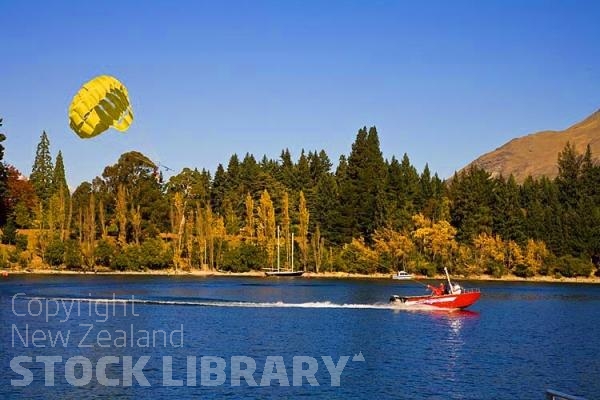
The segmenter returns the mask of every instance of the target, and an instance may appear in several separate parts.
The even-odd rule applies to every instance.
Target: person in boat
[[[449,284],[445,283],[446,284],[441,284],[443,287],[443,293],[444,295],[451,294],[451,288]]]
[[[458,284],[454,284],[453,287],[453,294],[460,294],[462,293],[462,289],[460,285]]]
[[[440,286],[436,287],[435,286],[427,285],[428,289],[432,291],[432,295],[437,296],[443,295],[444,293],[444,287],[443,283],[440,283]]]

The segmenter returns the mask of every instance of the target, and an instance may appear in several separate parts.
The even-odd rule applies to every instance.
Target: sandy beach
[[[207,277],[244,277],[267,278],[264,273],[260,271],[238,272],[232,272],[213,270],[176,270],[172,269],[160,270],[134,271],[116,271],[110,270],[86,271],[88,272],[57,269],[27,269],[25,270],[14,270],[2,271],[3,275],[80,275],[119,275],[142,276],[184,276]],[[512,282],[579,283],[600,284],[600,277],[582,277],[570,278],[562,277],[558,278],[550,276],[537,276],[526,278],[511,275],[507,275],[499,278],[488,275],[475,275],[470,277],[456,276],[452,277],[453,280],[462,281],[487,281]],[[392,274],[385,274],[381,273],[371,274],[362,274],[342,272],[307,272],[301,278],[308,279],[391,279]],[[414,279],[420,281],[437,281],[446,279],[444,275],[438,275],[431,277],[416,275]],[[278,279],[271,277],[267,279]]]

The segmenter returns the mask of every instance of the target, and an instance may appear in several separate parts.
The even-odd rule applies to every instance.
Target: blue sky
[[[296,158],[301,149],[325,149],[335,163],[340,154],[347,154],[359,127],[377,125],[384,157],[406,153],[420,170],[426,163],[445,178],[477,156],[495,148],[514,137],[544,129],[564,129],[600,108],[600,1],[276,1],[71,1],[0,1],[0,117],[4,118],[3,132],[7,135],[5,160],[29,175],[42,129],[49,134],[53,156],[60,149],[64,154],[67,178],[72,188],[101,174],[104,166],[115,163],[121,153],[135,149],[178,171],[185,166],[214,170],[219,161],[226,164],[231,154],[248,152],[275,158],[287,146]],[[113,130],[91,140],[80,139],[68,129],[67,108],[82,83],[101,73],[115,76],[129,88],[136,120],[125,135]]]

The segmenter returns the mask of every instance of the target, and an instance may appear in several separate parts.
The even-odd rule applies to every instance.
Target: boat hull
[[[416,296],[401,296],[395,295],[390,298],[390,303],[395,303],[407,305],[422,305],[445,309],[463,309],[468,307],[475,303],[479,299],[481,295],[479,291],[472,291],[467,293],[440,295]]]
[[[304,272],[305,271],[265,271],[265,275],[267,276],[284,277],[293,277],[302,276]]]
[[[392,279],[397,280],[412,280],[413,278],[413,276],[411,275],[394,275],[393,274]]]

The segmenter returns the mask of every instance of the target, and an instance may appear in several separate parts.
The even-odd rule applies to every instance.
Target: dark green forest
[[[181,271],[200,269],[242,272],[270,267],[276,263],[277,226],[282,234],[279,243],[282,264],[289,267],[292,245],[295,253],[295,268],[318,272],[388,273],[401,269],[431,276],[448,267],[455,274],[467,276],[487,274],[499,277],[509,274],[526,277],[542,275],[571,277],[597,275],[600,262],[600,166],[593,163],[590,150],[579,155],[569,143],[557,157],[559,173],[555,179],[527,179],[519,185],[513,177],[492,176],[482,169],[470,168],[444,181],[426,165],[421,172],[414,167],[406,153],[400,158],[383,159],[376,127],[359,129],[349,154],[332,163],[325,150],[303,151],[296,158],[285,148],[277,159],[234,154],[212,173],[204,169],[186,168],[166,180],[160,167],[140,152],[127,152],[90,182],[82,182],[71,192],[68,188],[61,151],[53,158],[47,133],[42,133],[29,178],[24,177],[12,164],[0,163],[0,223],[2,230],[1,268],[59,268],[89,271],[170,269]]]

